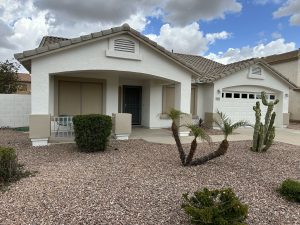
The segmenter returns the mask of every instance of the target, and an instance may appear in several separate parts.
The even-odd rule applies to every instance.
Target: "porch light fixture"
[[[287,92],[285,95],[286,99],[289,95]]]
[[[220,94],[221,92],[221,90],[219,88],[217,91],[217,94]]]

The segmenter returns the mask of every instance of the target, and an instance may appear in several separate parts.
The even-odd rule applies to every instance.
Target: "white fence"
[[[25,127],[29,126],[29,117],[31,110],[31,95],[19,94],[0,94],[0,128],[3,127],[9,127],[13,128],[18,127]]]

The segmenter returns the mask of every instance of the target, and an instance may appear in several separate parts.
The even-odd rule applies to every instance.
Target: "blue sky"
[[[223,63],[228,63],[252,57],[259,57],[291,51],[300,47],[300,0],[214,0],[113,0],[75,0],[71,1],[67,0],[0,0],[0,60],[11,59],[14,53],[34,48],[38,45],[43,36],[48,35],[70,37],[74,37],[127,23],[134,28],[168,49],[183,53],[201,55]]]
[[[213,52],[224,51],[231,47],[236,48],[248,45],[254,46],[261,42],[266,43],[274,40],[271,34],[276,32],[281,35],[288,42],[295,42],[298,49],[300,45],[300,26],[293,26],[289,25],[289,17],[273,18],[272,13],[278,9],[278,4],[273,4],[271,3],[263,5],[255,4],[253,2],[243,1],[243,8],[240,13],[227,15],[225,19],[221,19],[205,22],[201,22],[201,27],[204,32],[217,32],[220,28],[233,33],[232,37],[220,43],[211,46],[209,50]]]

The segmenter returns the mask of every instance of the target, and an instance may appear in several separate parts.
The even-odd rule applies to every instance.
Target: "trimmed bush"
[[[287,200],[296,202],[300,203],[300,182],[295,180],[289,179],[285,179],[287,180],[283,181],[279,189],[280,194],[287,199]]]
[[[183,196],[184,203],[183,201],[182,207],[186,213],[190,216],[191,222],[192,224],[201,225],[245,225],[245,221],[247,217],[248,210],[248,206],[246,204],[242,204],[238,198],[235,194],[231,189],[223,189],[209,190],[205,187],[202,191],[195,192],[193,196],[189,196],[186,192]]]
[[[92,115],[79,115],[73,117],[73,121],[75,136],[75,141],[78,147],[81,151],[90,152],[100,151],[104,151],[106,148],[112,128],[112,120],[110,116],[104,115],[90,114]]]
[[[0,147],[0,182],[4,183],[9,181],[18,174],[19,168],[19,166],[17,160],[17,156],[15,150],[12,148],[10,148]]]

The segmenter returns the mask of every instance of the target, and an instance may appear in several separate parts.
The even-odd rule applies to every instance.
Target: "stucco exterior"
[[[273,65],[271,66],[280,72],[293,82],[299,87],[300,87],[300,60],[299,58],[291,61],[282,61],[275,64],[271,64]],[[290,119],[300,121],[300,91],[293,90],[289,90],[289,107]]]
[[[201,58],[189,55],[185,60],[193,60],[183,62],[176,54],[171,53],[139,34],[135,35],[135,31],[124,33],[128,29],[128,25],[111,30],[120,30],[121,33],[108,31],[103,31],[99,37],[92,38],[97,33],[70,40],[64,40],[58,43],[22,53],[18,55],[26,67],[31,69],[32,79],[32,91],[31,120],[39,121],[41,117],[48,118],[44,122],[48,130],[51,116],[60,116],[61,103],[67,109],[75,104],[69,104],[68,100],[76,96],[78,105],[80,104],[81,112],[99,110],[95,113],[101,113],[112,116],[118,113],[126,113],[125,108],[133,106],[126,98],[129,94],[128,90],[132,91],[132,99],[139,103],[137,108],[139,116],[137,120],[136,114],[132,114],[130,121],[134,124],[138,121],[139,125],[150,128],[163,128],[171,126],[171,121],[163,112],[167,100],[164,92],[166,86],[172,86],[174,91],[168,103],[172,103],[176,109],[188,114],[191,112],[191,101],[193,104],[193,118],[212,119],[220,107],[222,91],[232,91],[246,90],[259,92],[265,90],[276,94],[280,101],[276,108],[277,114],[276,126],[282,126],[288,117],[289,81],[285,80],[273,70],[267,69],[268,65],[261,65],[254,61],[242,62],[237,68],[235,64],[227,66]],[[30,135],[36,145],[43,144],[48,140],[48,131],[43,130],[47,135],[35,137],[34,133]],[[68,86],[64,89],[59,85],[63,82],[76,82],[77,94],[72,94],[73,89]],[[214,73],[204,75],[199,65],[208,66],[215,66]],[[250,73],[252,66],[261,66],[262,74],[258,77]],[[87,95],[88,97],[89,110],[82,109]],[[84,91],[82,87],[93,87],[93,91]],[[193,92],[193,102],[191,97],[192,84],[194,88]],[[115,124],[116,130],[120,129],[120,124]],[[35,121],[32,130],[37,131]],[[194,60],[198,60],[196,64],[190,64]],[[110,33],[104,37],[100,36],[105,33]],[[91,105],[93,101],[98,107]],[[253,105],[249,105],[250,112]],[[217,72],[220,67],[223,71]],[[97,93],[98,98],[92,94]],[[66,93],[63,100],[64,91]]]
[[[279,103],[276,105],[275,110],[277,114],[276,121],[275,120],[276,125],[280,127],[284,125],[283,122],[283,113],[288,113],[289,98],[288,96],[289,92],[289,88],[284,81],[279,79],[280,78],[274,76],[271,72],[262,67],[262,75],[259,75],[264,78],[252,78],[249,75],[251,68],[252,67],[245,69],[226,77],[215,82],[213,87],[214,91],[213,112],[215,112],[219,109],[221,109],[221,101],[222,97],[221,94],[224,89],[247,92],[247,91],[252,92],[258,92],[265,91],[269,93],[275,93],[277,98],[279,99]],[[240,104],[237,101],[236,104]]]

